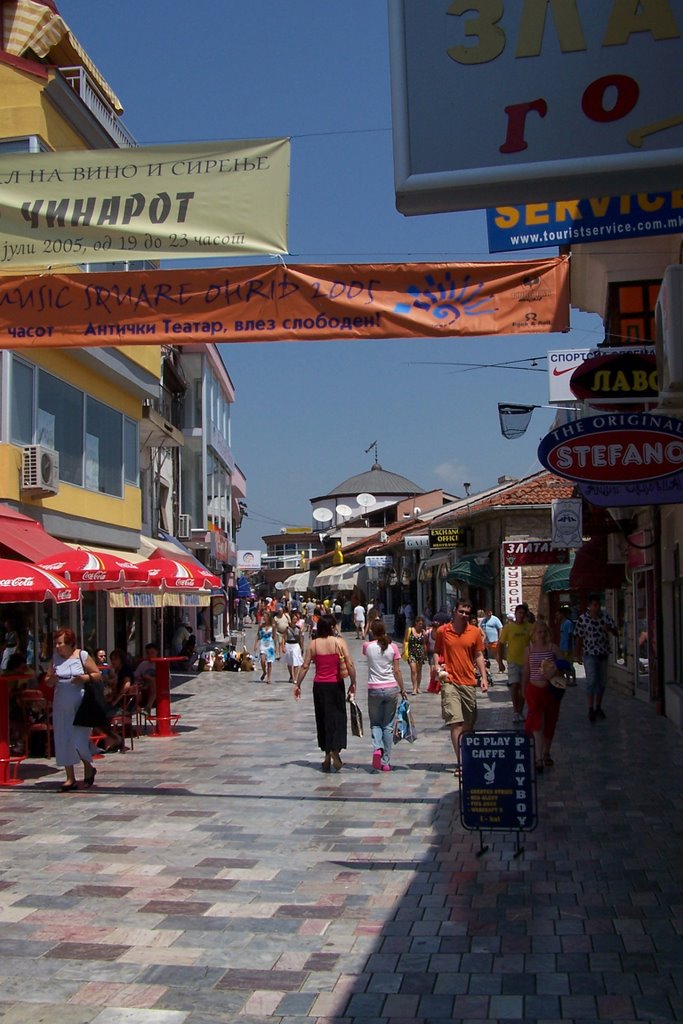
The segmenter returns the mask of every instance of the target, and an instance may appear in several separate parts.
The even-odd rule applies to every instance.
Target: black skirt
[[[318,744],[321,750],[325,752],[343,750],[347,745],[347,728],[346,693],[343,681],[336,683],[318,683],[314,681],[313,686],[313,696]]]

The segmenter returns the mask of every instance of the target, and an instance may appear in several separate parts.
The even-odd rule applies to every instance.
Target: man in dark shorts
[[[452,621],[440,627],[435,640],[435,657],[444,667],[448,675],[447,681],[442,678],[441,693],[442,718],[449,728],[456,761],[455,775],[460,777],[460,739],[463,734],[473,730],[477,714],[476,688],[478,670],[482,692],[488,691],[483,636],[479,627],[470,624],[471,602],[464,600],[457,600]]]

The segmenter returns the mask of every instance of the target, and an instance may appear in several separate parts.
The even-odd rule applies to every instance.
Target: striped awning
[[[365,565],[355,564],[343,564],[329,567],[321,571],[316,577],[313,585],[317,588],[322,587],[333,590],[353,590],[354,586],[358,583],[360,573],[365,569]]]
[[[13,56],[24,56],[29,50],[40,58],[49,58],[56,66],[81,65],[116,113],[121,114],[123,110],[122,104],[101,73],[81,46],[60,15],[46,5],[35,0],[15,0],[11,3],[5,3],[3,9],[3,50]]]
[[[283,581],[283,588],[298,592],[303,592],[311,589],[318,574],[315,570],[309,570],[297,573],[290,576]]]

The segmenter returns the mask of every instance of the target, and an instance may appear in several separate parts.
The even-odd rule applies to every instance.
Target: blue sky
[[[141,144],[292,136],[288,262],[478,261],[503,258],[489,255],[484,211],[406,218],[395,211],[386,0],[165,0],[58,0],[60,13],[124,104],[123,120]],[[565,335],[460,339],[222,345],[223,358],[237,390],[232,419],[232,452],[247,478],[249,515],[237,538],[239,547],[261,547],[260,537],[288,524],[310,525],[309,497],[325,493],[346,478],[370,468],[373,456],[364,451],[376,439],[382,466],[423,486],[462,494],[465,480],[475,492],[491,485],[504,473],[520,476],[539,469],[535,449],[554,417],[551,410],[537,409],[523,439],[501,438],[497,402],[547,403],[546,373],[507,368],[470,370],[440,363],[499,363],[544,355],[547,350],[594,346],[603,336],[598,318],[572,311],[572,331]],[[545,249],[536,255],[553,256],[557,250]]]

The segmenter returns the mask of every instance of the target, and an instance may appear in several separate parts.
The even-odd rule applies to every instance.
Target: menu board
[[[470,830],[531,831],[537,826],[536,794],[533,739],[520,731],[464,733],[460,741],[462,776],[460,790],[460,814],[463,827]]]

